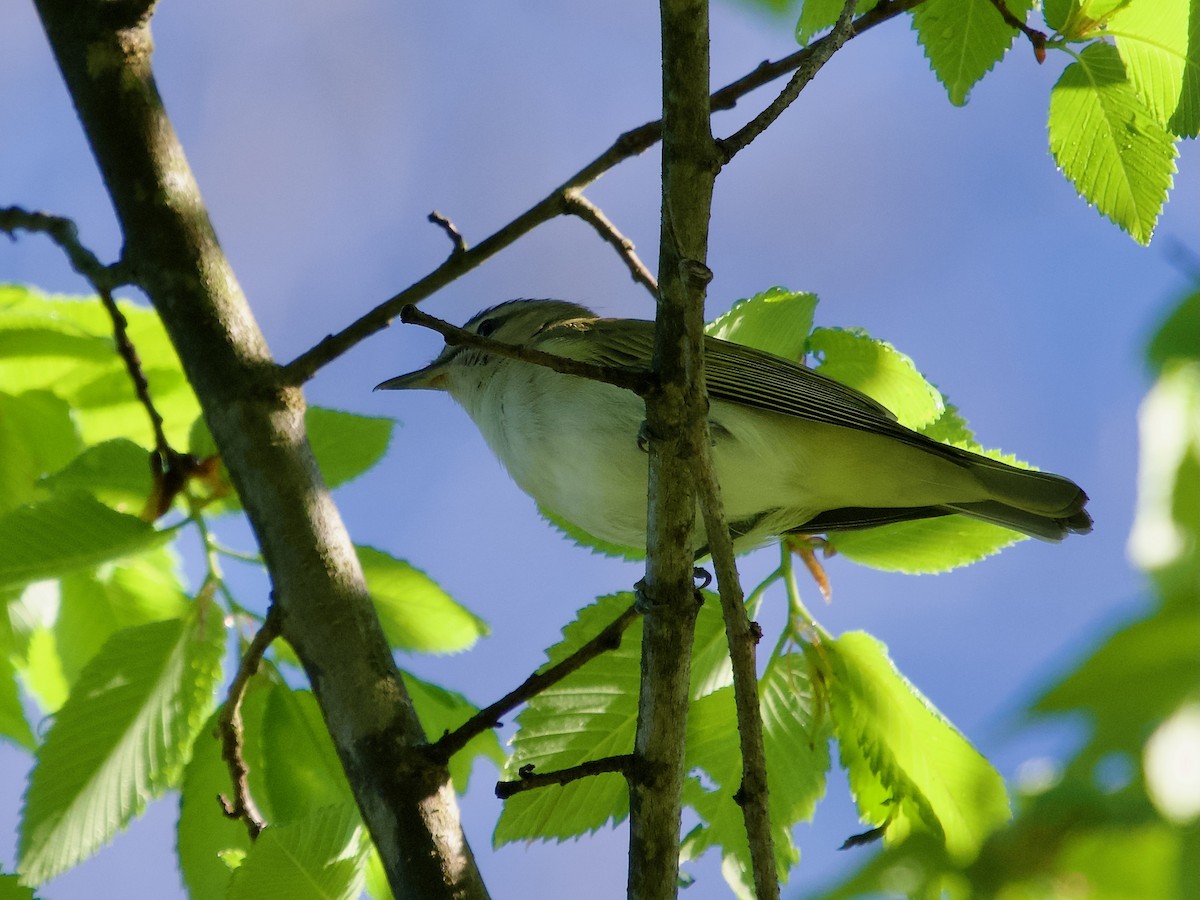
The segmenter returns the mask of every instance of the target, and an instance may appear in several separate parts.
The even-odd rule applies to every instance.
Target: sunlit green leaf
[[[901,423],[917,430],[933,422],[942,414],[944,407],[941,395],[921,374],[910,359],[886,342],[873,339],[863,331],[832,328],[816,328],[809,338],[809,349],[820,357],[819,372],[868,395],[892,411]]]
[[[297,820],[267,828],[249,850],[244,860],[233,874],[228,895],[229,900],[262,900],[266,898],[287,898],[291,900],[357,900],[362,890],[368,842],[356,808],[349,803],[314,810]]]
[[[872,826],[883,826],[885,843],[898,843],[914,832],[927,832],[939,838],[953,858],[968,862],[975,855],[987,836],[1010,819],[1007,795],[1001,777],[949,722],[895,669],[882,643],[863,632],[850,632],[822,645],[832,669],[831,711],[841,759],[862,818]]]
[[[183,618],[189,605],[178,571],[178,560],[169,547],[160,549],[94,570],[79,571],[64,576],[60,583],[60,609],[54,629],[57,646],[66,678],[72,683],[114,631],[150,622]]]
[[[1194,138],[1200,128],[1200,4],[1195,0],[1132,0],[1116,10],[1107,23],[1106,33],[1112,37],[1135,90],[1160,124],[1177,136]]]
[[[393,419],[369,416],[311,406],[306,412],[305,421],[310,443],[327,485],[335,487],[357,477],[374,466],[386,453],[395,423]]]
[[[178,783],[196,735],[212,707],[213,695],[220,679],[226,631],[219,612],[209,607],[188,619],[152,623],[116,632],[82,673],[72,694],[61,708],[39,752],[23,805],[19,842],[20,873],[28,882],[41,883],[77,864],[103,846],[143,810],[148,800]]]
[[[784,882],[800,855],[790,839],[793,824],[810,818],[825,788],[825,774],[829,767],[828,719],[816,716],[807,663],[801,654],[773,657],[759,685],[769,791],[769,802],[778,877]],[[739,896],[753,897],[753,884],[742,810],[734,799],[742,779],[741,755],[731,686],[696,701],[689,713],[686,764],[689,771],[701,769],[714,786],[710,790],[693,777],[685,783],[684,801],[697,811],[704,823],[689,835],[683,852],[686,857],[696,857],[712,846],[721,847],[724,875]]]
[[[41,487],[58,492],[78,491],[87,493],[118,511],[134,515],[140,514],[152,493],[153,485],[150,466],[150,456],[146,448],[128,439],[117,438],[88,448],[42,480]]]
[[[357,550],[367,583],[386,635],[392,648],[435,653],[452,652],[468,648],[480,637],[488,633],[487,624],[458,603],[427,575],[409,564],[371,547],[359,546]]]
[[[7,511],[34,499],[36,482],[42,476],[66,464],[80,450],[80,441],[67,404],[49,392],[32,391],[17,395],[0,393],[0,511]]]
[[[1025,535],[1012,530],[959,515],[916,520],[854,531],[833,532],[828,535],[829,544],[841,555],[855,562],[887,571],[898,571],[910,574],[929,574],[943,572],[984,559],[1017,542],[1026,539]]]
[[[925,0],[912,10],[913,26],[936,75],[946,88],[952,103],[960,107],[968,101],[971,88],[1005,55],[1018,32],[1007,24],[989,0]],[[1006,5],[1016,18],[1024,20],[1032,4],[1032,0],[1006,0]]]
[[[297,821],[323,807],[353,803],[352,793],[314,696],[308,691],[291,689],[285,684],[275,684],[270,691],[263,718],[263,748],[266,789],[276,816],[283,822]]]
[[[705,332],[710,336],[762,350],[795,361],[801,360],[806,350],[806,340],[812,327],[813,317],[818,300],[814,294],[789,291],[780,287],[774,287],[747,299],[741,300],[706,326]]]
[[[55,494],[46,500],[15,509],[0,517],[0,587],[20,585],[51,578],[151,549],[167,540],[170,533],[157,531],[153,526],[137,517],[118,513],[84,493]]]
[[[0,390],[12,391],[48,389],[71,404],[84,441],[90,443],[125,436],[147,447],[153,446],[153,435],[147,412],[136,399],[132,383],[115,346],[112,321],[97,297],[50,296],[29,288],[0,285]],[[129,338],[135,347],[156,407],[163,417],[168,439],[182,447],[188,428],[199,412],[199,405],[183,374],[177,356],[156,313],[144,306],[123,299],[117,303],[127,321]]]
[[[29,750],[34,749],[36,743],[24,711],[18,687],[15,669],[7,654],[0,654],[0,738],[7,739],[19,746]]]
[[[558,683],[536,696],[518,717],[519,730],[512,740],[513,753],[505,770],[505,778],[512,780],[522,766],[533,765],[536,771],[549,771],[612,755],[627,753],[632,749],[637,707],[641,630],[637,620],[625,632],[619,648],[601,654]],[[562,839],[593,831],[610,821],[621,821],[628,813],[628,795],[623,777],[615,774],[579,780],[553,790],[524,792],[506,800],[493,838],[497,845],[523,839]],[[630,593],[606,596],[580,611],[578,618],[563,629],[564,639],[547,652],[551,663],[560,661],[616,619],[634,600]],[[697,616],[696,647],[710,647],[724,631],[718,604],[711,594]],[[692,666],[693,697],[699,697],[699,689],[717,684],[710,663]]]
[[[1049,120],[1050,150],[1060,167],[1082,196],[1140,243],[1148,244],[1172,181],[1176,152],[1172,139],[1139,98],[1127,77],[1120,57],[1113,46],[1098,41],[1085,48],[1074,63],[1065,70],[1051,92]]]

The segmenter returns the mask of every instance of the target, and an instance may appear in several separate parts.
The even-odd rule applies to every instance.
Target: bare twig
[[[501,799],[506,799],[516,794],[551,785],[564,785],[583,778],[610,773],[620,773],[628,779],[634,763],[634,758],[630,753],[586,762],[579,765],[542,774],[533,773],[533,766],[524,767],[519,771],[520,781],[498,782],[495,789],[496,796]]]
[[[411,305],[402,309],[400,316],[403,322],[429,328],[441,334],[449,345],[475,348],[497,355],[546,367],[561,374],[573,375],[617,386],[644,397],[651,389],[651,377],[648,371],[592,364],[523,346],[502,343],[467,331],[428,314]]]
[[[858,0],[846,0],[845,5],[831,32],[811,47],[812,52],[800,63],[784,88],[767,107],[731,136],[718,142],[724,163],[728,163],[736,154],[747,146],[777,119],[797,97],[822,67],[854,34],[853,13]]]
[[[266,824],[251,795],[248,782],[249,769],[243,754],[243,725],[241,706],[250,679],[257,671],[263,655],[280,631],[280,608],[273,600],[266,617],[242,658],[218,720],[217,731],[222,744],[222,757],[229,770],[233,786],[233,801],[228,800],[223,794],[219,798],[225,815],[230,818],[243,820],[252,841],[260,835]]]
[[[633,242],[622,234],[597,206],[592,203],[577,190],[568,193],[564,201],[569,212],[591,225],[603,239],[613,247],[629,269],[634,280],[646,287],[653,297],[657,298],[658,292],[657,281],[649,270],[636,254]]]
[[[477,735],[499,725],[499,719],[521,704],[566,677],[600,654],[618,648],[624,631],[638,615],[637,606],[631,605],[621,615],[573,653],[555,665],[543,671],[533,673],[517,688],[486,708],[482,709],[456,730],[445,734],[427,749],[433,760],[444,763]]]
[[[313,377],[319,369],[390,324],[404,306],[420,302],[465,273],[473,269],[539,225],[559,215],[566,214],[565,198],[568,193],[581,189],[624,160],[640,154],[662,139],[662,119],[649,122],[623,133],[604,151],[531,207],[479,243],[461,253],[454,253],[435,269],[365,314],[338,333],[329,335],[286,365],[281,374],[281,383],[299,385]],[[827,36],[777,61],[766,61],[747,74],[713,93],[710,99],[710,111],[731,109],[746,94],[797,68],[829,40]],[[884,0],[853,23],[851,38],[918,5],[923,0]]]
[[[465,239],[451,220],[436,210],[433,210],[427,217],[430,222],[438,226],[447,234],[453,245],[451,256],[462,254],[468,249]]]
[[[149,384],[136,349],[128,335],[128,323],[113,295],[114,289],[128,283],[121,264],[105,265],[79,240],[77,225],[69,218],[25,210],[16,206],[0,209],[0,229],[15,237],[14,232],[20,230],[45,234],[65,253],[73,269],[88,281],[97,293],[112,322],[115,345],[133,384],[137,399],[147,412],[154,437],[155,448],[151,457],[154,491],[143,512],[143,517],[152,521],[167,511],[176,495],[201,464],[194,456],[173,450],[165,434],[164,422],[151,397]]]
[[[106,266],[79,240],[77,227],[71,219],[42,212],[29,211],[17,206],[0,208],[0,231],[4,231],[15,240],[15,232],[20,230],[45,234],[64,251],[73,269],[99,291],[102,286],[112,289],[126,283],[117,266]]]
[[[764,900],[779,896],[769,812],[766,759],[759,700],[755,649],[762,632],[748,617],[735,561],[734,552],[709,445],[705,442],[695,459],[696,482],[705,524],[707,541],[716,574],[732,667],[736,713],[742,761],[742,781],[736,795],[745,822],[757,899]]]
[[[1024,34],[1031,43],[1036,60],[1039,64],[1044,63],[1046,56],[1047,35],[1039,30],[1029,27],[1009,10],[1004,0],[989,0],[997,10],[1008,25]]]

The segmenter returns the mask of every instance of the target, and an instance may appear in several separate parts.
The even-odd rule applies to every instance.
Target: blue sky
[[[1048,91],[1067,60],[1056,53],[1040,68],[1022,43],[961,109],[950,107],[903,17],[855,40],[832,61],[780,122],[733,162],[717,180],[711,245],[710,316],[775,283],[820,294],[817,325],[860,326],[900,348],[959,406],[983,441],[1077,480],[1091,495],[1096,532],[1055,546],[1028,541],[978,565],[934,578],[877,573],[836,558],[827,564],[836,599],[826,609],[809,589],[810,607],[833,633],[862,627],[884,640],[901,669],[1009,776],[1022,761],[1065,746],[1073,732],[1060,727],[1005,739],[1020,704],[1104,630],[1139,608],[1139,580],[1124,557],[1134,498],[1137,404],[1146,386],[1139,345],[1187,279],[1177,251],[1200,249],[1200,157],[1185,145],[1175,188],[1153,244],[1143,249],[1080,201],[1047,154],[1045,125]],[[155,18],[159,83],[222,240],[276,356],[284,362],[429,271],[450,247],[424,216],[438,208],[476,243],[604,149],[618,133],[658,116],[658,25],[652,3],[396,4],[216,0],[205,4],[165,3]],[[374,473],[336,493],[354,538],[411,560],[491,623],[492,637],[466,655],[400,662],[483,703],[529,674],[580,604],[635,582],[639,567],[589,555],[546,526],[489,455],[465,415],[443,394],[371,394],[378,381],[423,364],[439,350],[436,334],[396,324],[321,372],[306,390],[310,402],[400,419],[390,454]],[[111,210],[30,4],[0,7],[0,204],[17,203],[74,217],[86,242],[109,260],[120,250]],[[616,315],[652,318],[651,303],[605,244],[577,220],[552,222],[430,300],[425,309],[460,323],[481,307],[517,296],[558,296]],[[480,767],[463,807],[466,827],[494,896],[613,897],[624,889],[625,829],[565,844],[487,849],[496,814],[492,773]],[[172,855],[175,798],[167,798],[100,856],[40,892],[48,900],[83,898],[120,878],[129,898],[181,896]],[[717,87],[794,48],[788,24],[719,4],[713,15],[713,83]],[[657,148],[611,172],[587,192],[653,262],[658,230]],[[834,849],[860,826],[837,775],[815,823],[797,830],[804,858],[792,889],[809,887],[860,858]],[[85,290],[46,241],[0,242],[0,278],[70,293]],[[0,861],[11,866],[26,755],[0,747]],[[768,88],[714,119],[717,134],[729,134],[774,95]],[[727,896],[714,860],[699,865],[689,899]],[[770,551],[741,560],[749,585],[774,566]],[[261,599],[261,581],[242,579],[247,603]],[[247,531],[233,526],[227,540],[250,547]],[[779,597],[763,625],[779,627]]]

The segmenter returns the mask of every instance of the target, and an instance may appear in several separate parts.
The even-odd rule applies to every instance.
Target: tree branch
[[[736,565],[733,545],[723,507],[720,488],[713,465],[710,445],[705,442],[695,460],[696,477],[709,550],[716,574],[732,667],[735,704],[742,761],[742,782],[737,794],[747,832],[756,897],[761,900],[780,897],[769,814],[767,772],[758,687],[755,649],[761,631],[748,617]]]
[[[495,355],[543,366],[561,374],[578,376],[620,387],[643,397],[651,391],[651,375],[647,371],[593,364],[524,346],[499,342],[462,329],[410,305],[402,309],[400,317],[402,322],[428,328],[442,335],[448,345],[476,348]]]
[[[238,670],[230,685],[225,702],[218,720],[217,730],[222,746],[222,758],[229,769],[233,788],[233,800],[229,801],[223,794],[220,798],[225,816],[244,820],[251,840],[256,840],[267,824],[251,796],[248,780],[249,770],[243,754],[243,725],[241,706],[250,679],[257,672],[263,655],[280,631],[280,608],[273,600],[265,619],[241,659]]]
[[[499,725],[501,717],[539,693],[560,681],[602,653],[619,647],[622,635],[638,614],[637,605],[631,605],[627,610],[590,640],[557,664],[541,672],[534,672],[517,688],[473,716],[455,731],[447,733],[426,750],[433,759],[443,763],[466,746],[475,736]]]
[[[1008,8],[1004,0],[989,0],[997,10],[1008,25],[1024,34],[1031,43],[1036,60],[1039,64],[1044,63],[1046,56],[1047,35],[1039,30],[1027,26],[1025,22],[1015,16]]]
[[[613,247],[629,269],[634,280],[646,287],[653,297],[657,298],[658,292],[657,281],[637,255],[633,242],[622,234],[600,209],[584,197],[579,191],[569,193],[566,202],[569,212],[591,225],[603,239]]]
[[[652,368],[656,387],[646,400],[646,430],[649,440],[649,497],[647,527],[647,565],[643,591],[648,600],[644,619],[638,715],[634,751],[636,760],[630,780],[630,839],[628,895],[646,900],[674,898],[677,892],[684,751],[697,606],[692,583],[696,497],[691,461],[707,440],[707,401],[703,385],[703,304],[710,273],[706,265],[713,186],[720,162],[711,132],[708,0],[660,0],[663,86],[663,172],[658,279],[659,289]]]
[[[567,214],[566,197],[592,182],[624,160],[640,154],[662,139],[662,119],[646,123],[622,134],[603,152],[523,213],[473,247],[451,256],[431,272],[365,314],[338,333],[326,337],[286,365],[283,370],[282,383],[297,386],[312,378],[318,370],[390,324],[404,306],[418,303],[482,263],[539,225],[559,215]],[[732,109],[743,96],[795,69],[825,44],[828,36],[779,60],[763,62],[751,72],[713,93],[709,105],[710,111]],[[885,0],[854,22],[851,35],[855,36],[916,6],[921,0]]]
[[[303,663],[364,820],[378,849],[395,896],[487,897],[462,827],[448,773],[419,754],[425,738],[375,613],[353,545],[318,471],[305,431],[303,395],[284,382],[218,241],[183,149],[162,104],[151,69],[153,42],[147,22],[113,28],[105,0],[34,0],[115,210],[124,239],[123,268],[152,301],[177,351],[258,540],[284,619],[284,632]]]
[[[497,782],[495,793],[498,798],[503,800],[522,792],[552,785],[564,785],[577,780],[602,774],[619,773],[629,779],[636,761],[632,754],[626,754],[590,761],[568,768],[540,774],[534,772],[532,766],[523,767],[519,772],[520,781]]]
[[[717,142],[724,163],[728,163],[732,158],[766,130],[785,111],[823,66],[853,35],[853,15],[857,0],[846,0],[844,7],[831,32],[811,47],[811,51],[798,66],[788,83],[774,100],[761,112],[731,136]]]
[[[453,257],[466,252],[468,248],[465,239],[451,220],[436,210],[434,210],[427,217],[430,222],[438,226],[447,234],[453,245],[450,257]]]

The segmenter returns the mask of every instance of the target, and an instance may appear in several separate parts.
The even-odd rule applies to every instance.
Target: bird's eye
[[[476,332],[479,336],[486,337],[490,336],[496,329],[499,325],[501,320],[497,317],[486,319],[479,323]]]

